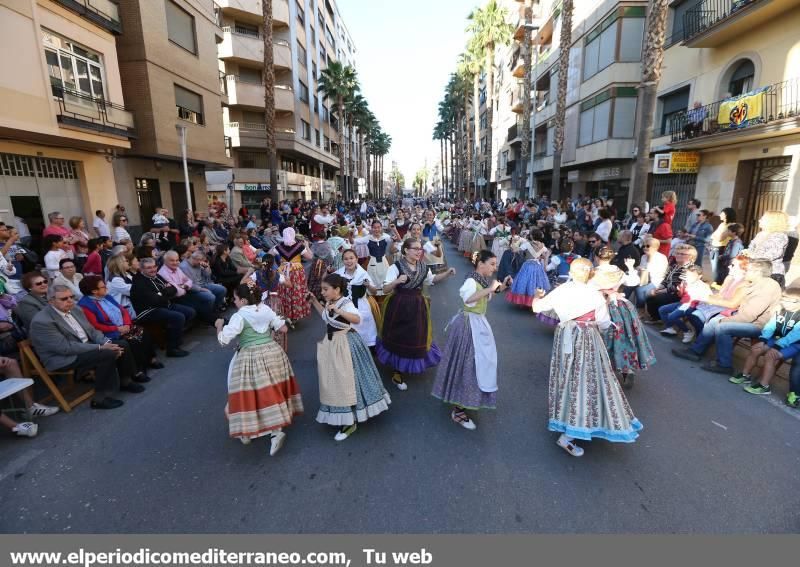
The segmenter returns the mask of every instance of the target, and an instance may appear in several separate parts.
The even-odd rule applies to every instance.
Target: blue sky
[[[357,47],[357,67],[363,93],[384,129],[393,137],[393,147],[384,164],[388,174],[392,159],[397,160],[409,183],[426,158],[439,156],[439,144],[432,141],[432,132],[437,116],[437,108],[450,73],[455,71],[457,59],[465,47],[467,16],[481,0],[338,0],[339,9]]]

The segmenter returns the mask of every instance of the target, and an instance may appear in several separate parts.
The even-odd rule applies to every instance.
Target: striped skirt
[[[291,365],[283,350],[274,341],[266,344],[247,347],[239,349],[230,362],[228,374],[228,402],[225,409],[229,427],[229,435],[234,438],[256,438],[267,434],[273,430],[285,427],[291,424],[294,417],[303,413],[303,405],[299,387],[295,379]]]

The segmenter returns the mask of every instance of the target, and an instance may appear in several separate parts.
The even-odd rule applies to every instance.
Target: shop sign
[[[567,171],[567,181],[570,182],[577,182],[579,179],[579,171],[575,170],[571,171]]]
[[[622,169],[619,167],[610,167],[597,170],[597,178],[602,179],[612,178],[616,178],[620,177],[622,173]]]
[[[699,163],[700,159],[699,152],[670,152],[672,153],[656,154],[654,160],[653,174],[659,174],[697,173],[699,169]]]
[[[254,191],[271,192],[271,185],[263,183],[235,183],[234,187],[236,191]]]

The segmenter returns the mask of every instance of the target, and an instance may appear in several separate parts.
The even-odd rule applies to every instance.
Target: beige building
[[[148,228],[155,207],[164,206],[176,220],[185,209],[205,210],[208,202],[204,171],[229,166],[222,116],[223,98],[217,64],[217,45],[224,39],[214,0],[128,0],[119,4],[123,33],[116,38],[125,103],[134,113],[137,124],[137,135],[130,150],[113,162],[119,200],[126,206],[131,226]],[[185,128],[189,183],[193,203],[189,205],[187,200],[178,126]]]
[[[656,133],[650,150],[668,166],[670,158],[677,157],[683,163],[699,160],[699,167],[669,174],[669,168],[662,168],[652,176],[651,201],[656,200],[664,189],[678,191],[679,206],[691,197],[699,198],[703,207],[717,212],[724,207],[734,207],[750,238],[757,229],[757,221],[765,210],[783,210],[792,215],[800,214],[800,32],[800,0],[687,0],[673,2],[670,9],[667,42],[655,121]]]
[[[36,236],[50,211],[59,211],[67,218],[74,215],[90,220],[96,209],[113,210],[118,198],[115,188],[113,158],[129,148],[135,134],[133,116],[124,106],[115,38],[123,30],[116,3],[103,0],[0,0],[0,44],[3,56],[0,60],[0,138],[0,220],[15,225],[14,216],[23,218]]]
[[[335,177],[339,167],[337,121],[332,115],[332,102],[317,96],[319,75],[333,59],[354,65],[355,47],[333,0],[273,0],[273,44],[275,79],[275,120],[279,175],[278,191],[271,191],[268,169],[264,120],[262,0],[219,0],[224,40],[218,46],[220,79],[228,97],[223,112],[225,135],[229,138],[233,165],[230,198],[235,209],[242,204],[255,208],[264,198],[328,198],[334,195],[337,186]],[[346,138],[347,154],[354,157],[355,178],[364,177],[363,162],[357,155],[357,141]],[[218,184],[214,189],[221,191],[227,187]]]

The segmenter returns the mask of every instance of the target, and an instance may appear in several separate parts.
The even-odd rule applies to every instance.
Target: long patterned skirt
[[[530,308],[537,289],[550,290],[551,286],[543,267],[539,261],[531,259],[525,262],[514,280],[511,289],[506,292],[506,299],[512,303]]]
[[[284,351],[274,342],[242,348],[237,351],[229,364],[228,375],[228,401],[225,411],[228,421],[230,436],[234,438],[256,438],[267,434],[271,431],[291,425],[294,416],[303,414],[303,405],[299,387],[295,379],[291,365]]]
[[[597,438],[615,442],[634,442],[643,426],[634,415],[612,368],[602,337],[595,324],[578,323],[574,321],[567,321],[559,324],[555,332],[550,368],[548,410],[548,427],[550,431],[560,432],[574,438],[586,440]]]
[[[646,332],[643,327],[635,307],[627,299],[621,298],[616,301],[609,302],[608,309],[611,320],[619,328],[609,327],[604,334],[604,338],[612,365],[617,372],[630,373],[640,370],[645,370],[656,362],[654,352]]]
[[[279,287],[279,296],[283,306],[285,316],[293,321],[297,321],[306,317],[310,314],[310,307],[306,297],[308,292],[304,268],[300,262],[290,262],[289,275],[286,284]],[[281,269],[286,269],[284,264]]]
[[[465,313],[460,313],[453,318],[448,326],[448,333],[441,363],[438,367],[431,395],[446,403],[474,410],[483,408],[496,409],[496,392],[485,392],[479,389],[475,347],[471,322],[474,317]],[[491,343],[486,345],[487,349],[496,349],[493,337],[490,333]]]
[[[441,352],[436,344],[432,342],[432,330],[429,299],[424,297],[420,289],[410,290],[399,288],[386,298],[383,305],[380,337],[376,345],[376,353],[379,361],[399,372],[420,373],[438,364],[441,359]]]
[[[325,384],[320,384],[321,390],[326,389],[328,404],[321,403],[316,419],[317,422],[336,426],[346,426],[358,422],[363,422],[389,409],[391,399],[383,384],[379,373],[368,349],[359,335],[354,331],[334,333],[333,340],[328,340],[327,336],[318,344],[318,366],[321,376],[328,376],[331,368],[336,367],[341,375],[333,377],[335,381],[356,381],[347,385],[347,391],[342,396],[343,402],[336,402],[337,394]],[[331,360],[332,356],[343,349],[349,349],[350,361],[344,360]],[[349,399],[354,385],[355,404],[348,404],[353,400]],[[343,344],[332,344],[336,341]]]
[[[475,252],[479,252],[487,248],[486,241],[484,237],[481,233],[477,231],[473,233],[470,241],[468,250],[465,251],[465,255],[469,257]]]
[[[509,275],[515,279],[525,261],[525,253],[521,252],[514,252],[510,250],[505,251],[500,259],[497,277],[498,281],[502,281]]]
[[[277,292],[270,292],[267,300],[266,301],[267,305],[280,317],[285,317],[282,303]],[[273,330],[272,335],[273,340],[282,348],[285,353],[288,353],[288,333],[280,333]]]
[[[472,240],[476,232],[468,229],[464,229],[460,232],[457,250],[462,253],[466,253],[470,251],[471,245]]]
[[[308,290],[319,300],[322,301],[321,290],[321,285],[322,281],[327,274],[331,263],[328,261],[317,257],[312,264],[309,273],[307,283]]]

